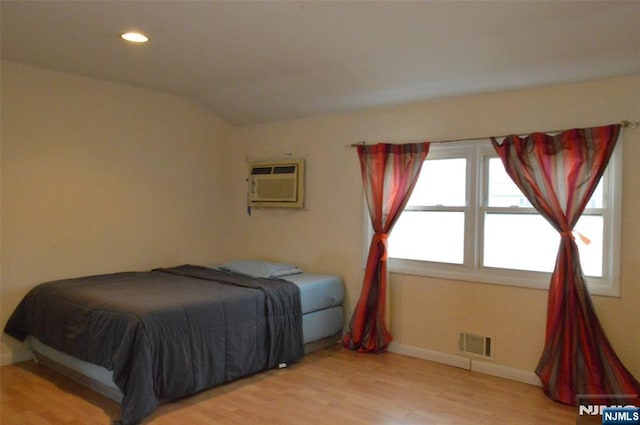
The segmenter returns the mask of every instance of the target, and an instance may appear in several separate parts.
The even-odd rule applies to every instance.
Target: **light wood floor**
[[[361,354],[335,347],[312,354],[286,369],[272,370],[206,391],[188,398],[160,406],[143,424],[165,425],[236,424],[311,425],[317,424],[382,425],[407,425],[411,424],[452,425],[512,424],[517,425],[576,425],[577,409],[556,403],[546,398],[540,388],[426,361],[391,353],[377,355]],[[120,416],[119,405],[34,362],[29,362],[0,367],[0,424],[67,425],[109,424]]]

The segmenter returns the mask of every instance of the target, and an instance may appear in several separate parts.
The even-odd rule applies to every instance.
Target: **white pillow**
[[[281,263],[276,263],[258,260],[250,260],[244,259],[242,260],[237,260],[227,263],[215,266],[214,268],[225,271],[238,273],[258,278],[277,278],[285,276],[304,273],[301,269],[294,265]]]

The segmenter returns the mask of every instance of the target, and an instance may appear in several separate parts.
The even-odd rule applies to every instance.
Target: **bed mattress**
[[[340,339],[344,319],[342,305],[332,307],[304,314],[302,315],[304,344],[308,344],[333,335],[338,335],[334,343]]]
[[[342,305],[344,298],[344,286],[340,276],[317,274],[303,273],[284,277],[282,278],[295,284],[300,288],[302,313],[304,314]]]

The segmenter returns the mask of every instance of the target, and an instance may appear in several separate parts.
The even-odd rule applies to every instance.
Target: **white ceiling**
[[[186,96],[200,103],[231,124],[242,125],[441,97],[579,81],[640,73],[640,1],[360,1],[225,1],[0,1],[2,59]],[[121,41],[119,34],[132,29],[142,30],[152,39],[145,45],[134,45]]]

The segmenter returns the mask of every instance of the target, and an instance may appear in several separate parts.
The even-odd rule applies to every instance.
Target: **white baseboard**
[[[471,359],[461,356],[435,351],[411,346],[394,343],[390,343],[388,348],[390,352],[392,352],[431,361],[469,370],[471,369]]]
[[[392,352],[448,365],[511,380],[541,387],[541,383],[538,377],[534,372],[517,369],[469,358],[463,356],[435,351],[411,346],[394,343],[389,343],[389,351]]]
[[[494,364],[473,359],[471,370],[482,373],[519,382],[541,387],[542,384],[538,376],[532,371],[527,371]]]
[[[33,359],[33,352],[29,349],[23,349],[25,350],[15,351],[11,353],[2,354],[0,357],[0,366],[27,361]]]

